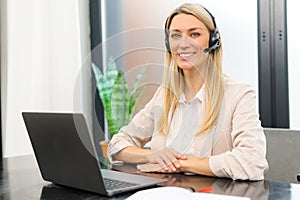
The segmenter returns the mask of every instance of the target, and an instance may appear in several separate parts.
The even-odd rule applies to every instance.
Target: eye
[[[173,39],[177,39],[181,38],[181,35],[177,33],[174,33],[169,36]]]
[[[195,38],[200,36],[200,33],[196,32],[192,33],[191,32],[191,37]]]

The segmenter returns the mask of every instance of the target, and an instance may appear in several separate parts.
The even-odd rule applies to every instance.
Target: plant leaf
[[[99,68],[95,63],[91,63],[92,69],[93,70],[96,82],[96,85],[97,89],[101,90],[101,89],[103,85],[104,84],[105,84],[104,76]]]
[[[137,93],[138,87],[139,82],[146,68],[141,69],[138,73],[132,89],[128,97],[128,85],[126,79],[123,72],[117,69],[117,67],[113,59],[109,57],[109,61],[105,76],[101,71],[96,65],[95,63],[92,63],[92,68],[95,76],[96,82],[96,86],[104,108],[106,113],[106,119],[108,124],[109,132],[111,137],[120,130],[121,127],[128,124],[131,117],[137,101],[142,94],[143,88],[139,89]]]
[[[109,88],[112,88],[116,79],[119,70],[118,70],[116,65],[112,57],[110,57],[108,63],[108,65],[106,73],[106,81]]]
[[[103,77],[103,75],[101,71],[98,66],[94,63],[92,61],[91,66],[94,73],[96,82],[99,82],[101,77]]]
[[[98,93],[101,99],[103,105],[106,111],[108,105],[107,102],[110,102],[110,95],[108,89],[107,91],[108,86],[105,80],[104,76],[98,66],[94,63],[91,64],[91,65],[94,73],[96,82],[96,86],[98,90]]]
[[[142,68],[137,75],[137,76],[134,83],[133,87],[131,91],[128,105],[129,111],[129,117],[128,122],[131,119],[133,110],[134,110],[135,106],[135,105],[141,94],[143,90],[144,89],[139,90],[138,94],[136,95],[135,95],[139,82],[143,75],[146,68]]]
[[[127,103],[128,101],[128,85],[125,77],[122,71],[119,71],[112,88],[112,93],[111,104],[113,120],[118,127],[119,130],[122,126],[127,125],[125,119],[128,117],[125,117],[129,114],[128,111]]]
[[[129,121],[132,117],[132,115],[136,105],[136,103],[140,97],[144,89],[144,87],[140,88],[136,96],[134,96],[136,97],[131,100],[133,101],[129,101]]]

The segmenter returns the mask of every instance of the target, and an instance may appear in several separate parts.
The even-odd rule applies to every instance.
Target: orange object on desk
[[[206,187],[208,188],[201,189],[196,192],[212,192],[213,191],[213,187]]]

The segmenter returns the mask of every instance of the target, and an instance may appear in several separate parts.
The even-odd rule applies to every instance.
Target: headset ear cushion
[[[220,46],[220,38],[219,33],[217,28],[215,29],[214,30],[214,31],[210,33],[209,47],[215,47],[212,49],[215,49]]]

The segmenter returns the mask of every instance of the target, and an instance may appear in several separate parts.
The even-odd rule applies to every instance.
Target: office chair
[[[265,174],[265,178],[269,180],[280,181],[280,182],[299,183],[300,181],[300,168],[299,170],[300,163],[299,154],[300,134],[299,130],[282,129],[272,128],[263,128],[266,136],[267,146],[267,153],[266,157],[268,161],[269,165],[269,170]]]

